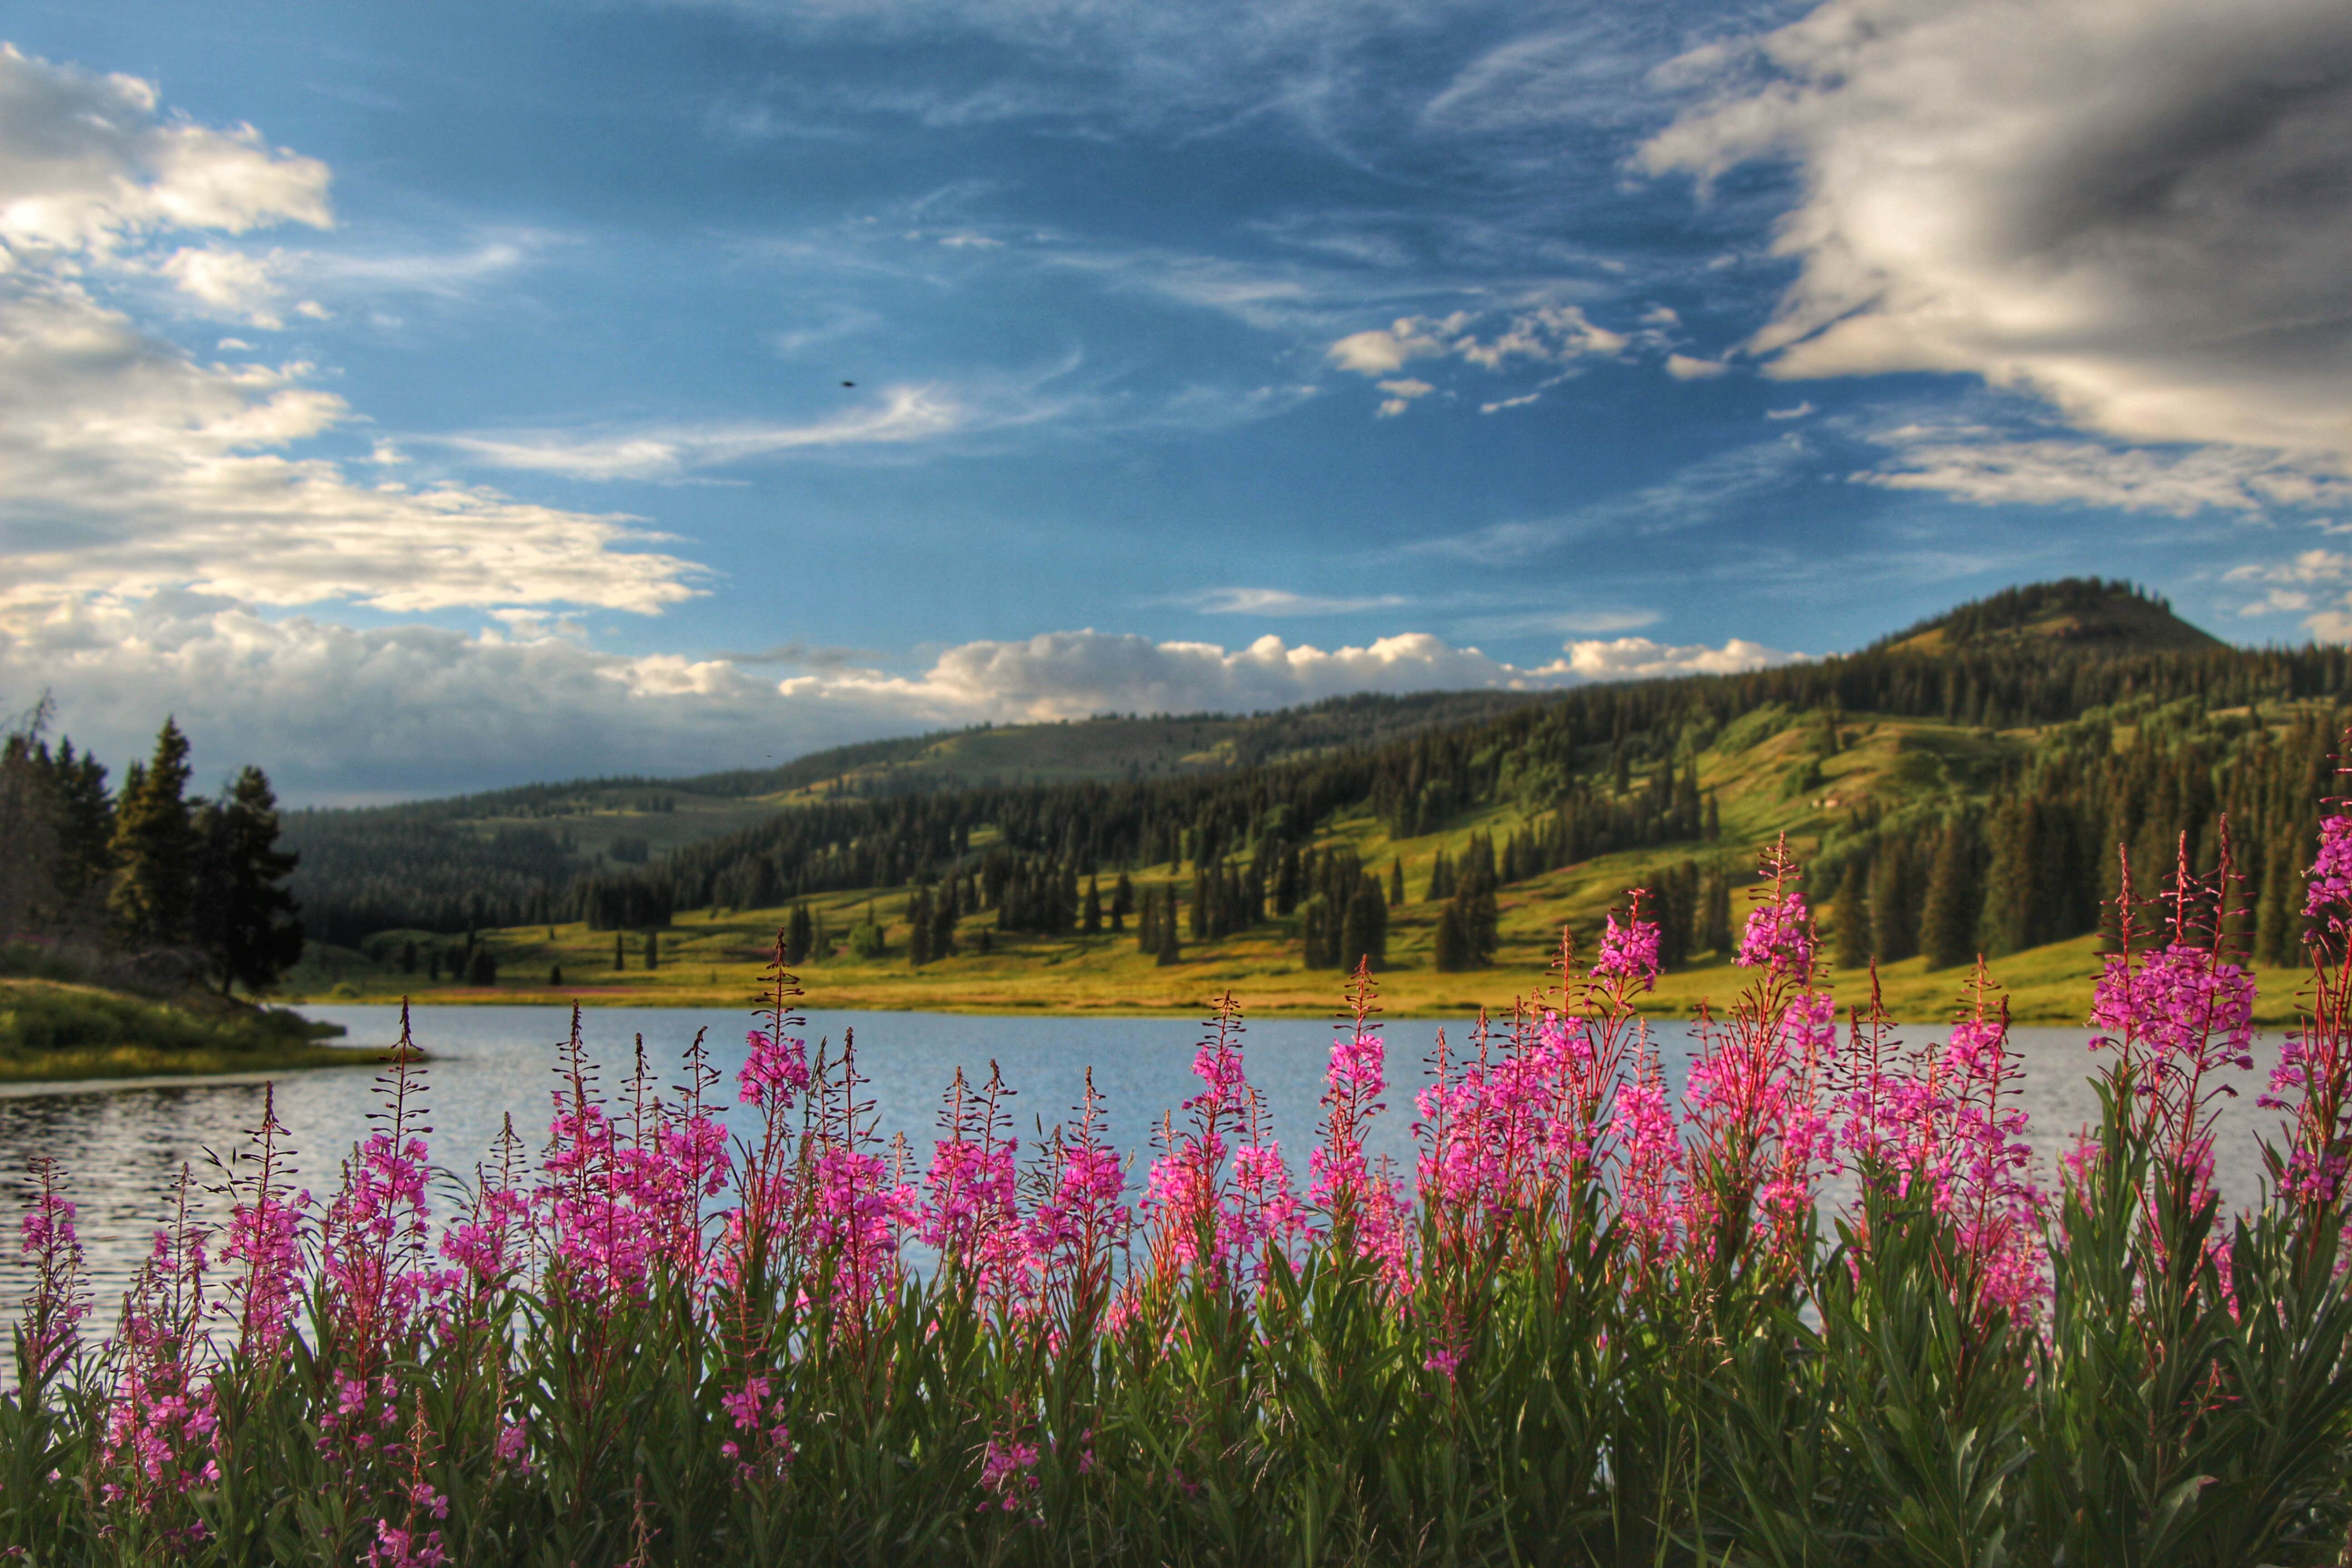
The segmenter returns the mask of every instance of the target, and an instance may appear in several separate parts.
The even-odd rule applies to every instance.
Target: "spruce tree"
[[[648,972],[656,971],[659,967],[658,931],[649,930],[645,933],[644,945],[644,966]]]
[[[1375,972],[1385,967],[1387,908],[1375,876],[1366,875],[1360,879],[1340,915],[1336,966],[1351,972],[1360,962],[1368,962]]]
[[[188,742],[168,717],[156,741],[154,753],[120,805],[110,849],[118,870],[109,900],[110,912],[121,939],[132,947],[175,946],[190,940],[198,843],[185,789],[190,774]]]
[[[1909,850],[1899,839],[1883,841],[1870,864],[1868,905],[1871,912],[1871,950],[1882,966],[1907,958],[1917,951],[1916,910],[1912,882],[1908,870]]]
[[[1133,884],[1128,873],[1122,870],[1115,883],[1109,911],[1109,929],[1115,934],[1123,931],[1125,918],[1134,911],[1136,906]]]
[[[1857,854],[1847,860],[1832,906],[1835,966],[1852,974],[1866,970],[1871,955],[1871,929],[1868,901],[1868,858]]]
[[[1160,942],[1157,952],[1157,963],[1161,966],[1171,966],[1181,962],[1181,951],[1176,889],[1172,882],[1164,887],[1161,917],[1158,922]]]
[[[2035,944],[2034,904],[2037,880],[2033,854],[2038,835],[2034,802],[2025,797],[2004,802],[1992,812],[1987,826],[1987,861],[1976,940],[1979,952],[1989,958],[2005,956]]]
[[[1937,843],[1921,919],[1920,943],[1931,970],[1967,964],[1976,956],[1975,942],[1982,891],[1973,817],[1964,811],[1952,813]]]
[[[616,930],[614,933],[614,959],[613,967],[616,972],[625,970],[625,933]]]
[[[1406,902],[1406,885],[1401,858],[1392,858],[1391,868],[1389,882],[1388,900],[1391,907],[1401,907]]]
[[[1087,884],[1082,908],[1081,931],[1084,935],[1092,936],[1098,934],[1103,927],[1103,906],[1097,881],[1090,876]]]
[[[299,960],[305,939],[296,901],[281,883],[295,870],[299,857],[277,849],[280,818],[268,780],[258,768],[247,766],[218,802],[201,802],[193,820],[200,845],[192,934],[225,996],[239,984],[250,994],[264,993]]]
[[[1441,905],[1435,931],[1433,966],[1440,973],[1460,973],[1475,968],[1462,928],[1459,912],[1451,901]]]

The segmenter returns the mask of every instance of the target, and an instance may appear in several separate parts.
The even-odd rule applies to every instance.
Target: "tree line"
[[[298,904],[285,885],[298,858],[279,847],[280,818],[274,793],[262,769],[247,765],[212,796],[191,795],[190,742],[173,719],[166,718],[149,759],[131,763],[117,792],[103,763],[62,735],[52,747],[46,733],[50,710],[46,701],[0,745],[0,942],[84,949],[150,978],[201,978],[226,994],[265,993],[300,956],[305,938]]]

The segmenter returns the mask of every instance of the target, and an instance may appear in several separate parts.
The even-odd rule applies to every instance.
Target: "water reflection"
[[[1020,1132],[1060,1121],[1078,1100],[1090,1065],[1116,1145],[1146,1159],[1154,1129],[1197,1087],[1189,1071],[1199,1027],[1178,1019],[973,1016],[811,1011],[809,1036],[838,1046],[853,1030],[882,1138],[903,1132],[919,1161],[928,1156],[943,1089],[959,1068],[978,1083],[996,1060],[1017,1096],[1011,1103]],[[49,1153],[68,1168],[103,1320],[148,1247],[182,1166],[207,1179],[207,1153],[239,1147],[262,1117],[263,1081],[244,1079],[0,1089],[0,1169],[19,1190],[27,1158]],[[530,1150],[543,1141],[568,1012],[557,1007],[419,1008],[415,1033],[434,1057],[425,1076],[435,1161],[469,1173],[510,1116]],[[740,1010],[592,1009],[583,1030],[607,1094],[620,1091],[640,1036],[660,1082],[677,1082],[680,1051],[703,1029],[736,1131],[749,1131],[731,1098],[749,1016]],[[376,1104],[372,1071],[354,1068],[289,1074],[277,1084],[278,1116],[289,1130],[300,1184],[324,1194]],[[1313,1018],[1249,1021],[1244,1037],[1246,1064],[1286,1151],[1300,1165],[1313,1139],[1331,1025]],[[2019,1028],[2012,1041],[2025,1058],[2025,1096],[2038,1155],[2048,1168],[2098,1110],[2087,1075],[2095,1066],[2081,1029]],[[2235,1075],[2243,1095],[2223,1111],[2217,1174],[2225,1193],[2243,1201],[2258,1194],[2261,1172],[2254,1134],[2277,1120],[2252,1103],[2281,1042],[2273,1037],[2257,1044],[2255,1073]],[[1391,1093],[1368,1148],[1409,1168],[1411,1102],[1439,1023],[1416,1021],[1389,1024]],[[396,1007],[329,1005],[304,1011],[347,1027],[351,1045],[387,1044],[397,1033]],[[1678,1085],[1689,1058],[1689,1027],[1671,1023],[1653,1026],[1670,1081]],[[23,1279],[13,1248],[0,1263],[0,1289],[13,1299]],[[1469,1031],[1467,1019],[1444,1025],[1458,1049]],[[1939,1038],[1940,1031],[1919,1026],[1901,1032],[1914,1038]],[[218,1201],[208,1196],[198,1207],[217,1217]]]

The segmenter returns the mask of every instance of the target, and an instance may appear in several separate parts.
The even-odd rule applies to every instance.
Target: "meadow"
[[[1389,1016],[1423,1017],[1508,1009],[1524,976],[1549,964],[1564,926],[1589,947],[1628,888],[1654,885],[1664,868],[1692,858],[1745,885],[1759,851],[1784,839],[1810,855],[1838,838],[1856,801],[1938,798],[2032,748],[2041,737],[2031,728],[1998,733],[1927,721],[1851,714],[1840,752],[1811,763],[1817,716],[1766,709],[1726,731],[1691,760],[1720,813],[1714,842],[1604,853],[1497,888],[1498,940],[1491,968],[1447,973],[1433,964],[1442,901],[1424,897],[1439,858],[1460,864],[1478,837],[1498,841],[1524,824],[1516,803],[1463,811],[1436,831],[1398,836],[1368,807],[1339,810],[1315,837],[1318,852],[1352,855],[1374,876],[1401,870],[1406,898],[1391,907],[1381,984]],[[913,884],[814,894],[801,901],[835,939],[805,962],[829,1005],[866,1009],[1009,1013],[1037,1010],[1194,1016],[1228,992],[1254,1015],[1322,1015],[1340,973],[1301,965],[1299,917],[1271,918],[1204,942],[1187,936],[1181,963],[1167,966],[1138,947],[1132,916],[1120,931],[1046,935],[1001,929],[993,911],[968,910],[957,926],[958,952],[918,967],[910,963],[903,913]],[[467,939],[444,931],[391,929],[368,938],[364,951],[317,942],[284,984],[294,999],[720,1006],[754,994],[786,908],[712,908],[681,911],[654,931],[656,968],[646,968],[646,931],[598,929],[583,921],[484,929],[470,939],[493,955],[497,984],[471,984],[458,973]],[[1992,962],[2017,1023],[2073,1024],[2087,1014],[2105,942],[2094,932],[2012,952]],[[1695,1017],[1703,1005],[1725,1007],[1742,984],[1734,947],[1699,952],[1663,973],[1645,1005],[1659,1016]],[[1891,1018],[1910,1023],[1945,1020],[1964,967],[1936,968],[1917,954],[1879,966],[1882,1002]],[[2294,1022],[2302,968],[2260,965],[2256,1022],[2276,1027]],[[1181,861],[1133,868],[1137,900],[1171,891],[1190,900],[1193,875]],[[612,836],[662,818],[613,809],[577,818],[579,833]],[[887,951],[862,958],[841,937],[869,920],[886,929]],[[446,965],[401,964],[404,946],[452,955]],[[1055,738],[1082,756],[1087,726]],[[523,823],[484,817],[473,829],[488,835]],[[2267,721],[2284,730],[2298,710],[2274,704]],[[2205,716],[2226,724],[2242,710]]]
[[[2352,1301],[2343,1267],[2352,1110],[2352,817],[2334,817],[2311,875],[2313,1014],[2269,1091],[2291,1114],[2261,1203],[2228,1215],[2210,1189],[2211,1071],[2246,1058],[2255,984],[2234,961],[2226,882],[2181,874],[2160,903],[2124,902],[2094,1005],[2105,1116],[2055,1173],[2028,1168],[2001,994],[1979,973],[1945,1041],[1903,1051],[1865,994],[1838,1016],[1793,861],[1769,855],[1737,954],[1743,983],[1673,1102],[1643,1029],[1659,939],[1635,900],[1508,1018],[1451,1048],[1416,1106],[1391,1107],[1373,977],[1351,982],[1303,1188],[1265,1131],[1230,998],[1212,1014],[1194,1063],[1199,1086],[1132,1173],[1090,1099],[1041,1140],[1017,1137],[1003,1083],[955,1081],[929,1151],[876,1142],[852,1047],[810,1050],[779,962],[739,1080],[721,1086],[695,1042],[673,1074],[639,1058],[611,1072],[566,1049],[541,1154],[516,1130],[433,1215],[424,1068],[394,1064],[373,1132],[322,1194],[295,1191],[274,1115],[212,1173],[234,1202],[224,1235],[167,1214],[138,1288],[98,1316],[79,1290],[70,1173],[37,1165],[22,1240],[39,1279],[16,1326],[16,1387],[0,1402],[0,1543],[38,1563],[2330,1563],[2352,1527]],[[1412,1170],[1368,1162],[1363,1131],[1382,1113],[1415,1118]],[[757,1129],[730,1148],[710,1115],[719,1095],[755,1110]]]

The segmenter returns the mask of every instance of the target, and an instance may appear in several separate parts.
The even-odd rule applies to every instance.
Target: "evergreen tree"
[[[789,965],[799,965],[806,961],[814,945],[814,931],[805,903],[794,903],[789,914],[785,926],[784,960]]]
[[[563,984],[562,971],[560,963],[551,964],[548,984],[552,988],[561,988]]]
[[[1454,911],[1460,941],[1469,961],[1464,967],[1483,967],[1492,960],[1498,942],[1499,912],[1490,855],[1483,861],[1474,854],[1465,854],[1464,864],[1454,871],[1455,887],[1448,907]]]
[[[490,987],[497,985],[497,966],[488,947],[481,946],[474,951],[467,972],[467,983],[475,986]]]
[[[617,930],[614,934],[614,942],[613,967],[616,971],[625,971],[625,934]]]
[[[1406,885],[1401,858],[1392,858],[1389,884],[1388,901],[1391,908],[1402,906],[1406,900]]]
[[[412,975],[415,974],[418,952],[416,943],[412,940],[404,942],[401,954],[400,965],[403,975]]]
[[[1336,966],[1351,972],[1360,962],[1368,962],[1375,972],[1385,967],[1387,906],[1375,876],[1366,875],[1360,878],[1340,917]]]
[[[1718,861],[1711,869],[1707,879],[1704,899],[1705,920],[1701,942],[1706,950],[1728,957],[1734,952],[1731,875],[1727,866]]]
[[[2035,803],[2029,798],[2012,798],[1993,808],[1987,824],[1987,861],[1976,940],[1978,952],[1990,958],[2006,956],[2037,944],[2034,850],[2039,835]]]
[[[1868,902],[1868,860],[1859,854],[1847,859],[1832,906],[1832,921],[1835,945],[1833,961],[1837,968],[1853,974],[1867,969],[1871,954],[1871,928]]]
[[[644,966],[648,972],[656,971],[659,967],[658,931],[649,930],[644,935]]]
[[[1719,839],[1721,832],[1719,812],[1717,796],[1710,789],[1705,795],[1702,831],[1702,837],[1708,842],[1714,842]]]
[[[1127,872],[1121,871],[1115,884],[1109,911],[1109,929],[1114,934],[1124,931],[1124,921],[1135,909],[1135,895],[1132,882]]]
[[[263,993],[299,960],[305,939],[296,901],[282,883],[295,871],[299,857],[278,849],[280,824],[273,791],[261,769],[247,766],[218,802],[201,802],[193,820],[200,846],[192,933],[224,995],[241,984],[250,995]]]
[[[1894,963],[1917,952],[1916,909],[1908,868],[1909,855],[1899,839],[1883,843],[1871,861],[1868,903],[1871,914],[1871,944],[1873,953],[1882,965]]]
[[[1160,903],[1155,890],[1147,889],[1142,895],[1137,926],[1138,952],[1158,953],[1162,944],[1158,927]]]
[[[1931,970],[1968,964],[1976,954],[1974,941],[1979,921],[1981,889],[1974,817],[1966,811],[1951,813],[1940,837],[1930,874],[1921,921],[1920,943]]]
[[[929,889],[919,889],[909,897],[904,914],[909,929],[908,953],[910,967],[919,968],[930,962],[933,915],[931,897]]]
[[[1433,966],[1440,973],[1457,973],[1477,967],[1462,928],[1460,914],[1454,903],[1450,901],[1441,905],[1435,931]]]
[[[119,868],[108,905],[120,938],[133,947],[176,946],[191,938],[198,842],[185,788],[190,776],[188,742],[168,717],[157,739],[154,753],[120,805],[110,851]]]
[[[952,959],[955,955],[955,930],[964,914],[955,900],[955,881],[944,881],[939,888],[939,896],[931,906],[931,956],[935,959]]]
[[[1172,882],[1163,887],[1161,917],[1157,923],[1160,944],[1157,951],[1157,963],[1161,966],[1171,966],[1181,962],[1181,952],[1176,888]]]
[[[1090,876],[1085,892],[1081,921],[1081,931],[1084,935],[1092,936],[1098,934],[1103,927],[1103,906],[1097,881]]]

